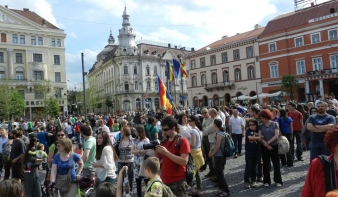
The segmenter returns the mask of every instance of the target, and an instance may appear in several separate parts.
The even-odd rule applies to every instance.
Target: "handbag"
[[[56,178],[56,187],[58,187],[60,192],[63,193],[65,193],[69,191],[72,180],[71,179],[71,174],[73,163],[73,153],[70,153],[70,163],[68,171],[69,172],[65,175],[57,175]]]
[[[280,132],[278,139],[278,153],[279,155],[283,155],[287,153],[288,151],[289,153],[290,146],[289,142],[286,137],[281,135],[281,134]]]

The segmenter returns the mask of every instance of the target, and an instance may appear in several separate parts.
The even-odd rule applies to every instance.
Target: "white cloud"
[[[78,51],[74,54],[66,53],[66,64],[77,64],[81,65],[81,53],[84,53],[84,61],[86,66],[91,65],[96,61],[96,57],[100,51],[99,50],[83,49]],[[68,70],[68,67],[67,68]]]
[[[84,2],[92,4],[101,9],[96,9],[95,8],[96,12],[101,13],[107,12],[114,16],[121,16],[123,13],[124,7],[127,6],[127,11],[128,13],[135,10],[139,7],[135,1],[133,0],[123,0],[125,1],[117,0],[113,0],[115,1],[109,0],[77,0],[80,2]]]
[[[149,34],[145,34],[136,31],[136,40],[144,39],[149,40],[163,42],[169,42],[173,44],[183,44],[191,38],[187,35],[179,32],[175,29],[170,29],[163,27],[161,27],[157,30],[159,31],[150,32]]]

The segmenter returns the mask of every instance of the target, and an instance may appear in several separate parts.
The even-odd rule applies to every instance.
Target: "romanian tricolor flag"
[[[171,64],[169,67],[170,72],[169,73],[169,80],[172,80],[170,81],[174,80],[174,74],[173,67]]]
[[[168,112],[168,114],[172,114],[173,103],[170,95],[167,91],[165,86],[163,82],[159,76],[158,75],[159,92],[159,94],[160,106],[166,108]]]
[[[185,69],[185,65],[183,61],[181,59],[180,64],[180,70],[184,78],[187,78],[188,76],[188,75]]]

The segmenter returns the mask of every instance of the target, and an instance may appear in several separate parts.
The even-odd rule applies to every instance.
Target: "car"
[[[8,129],[8,127],[9,121],[5,121],[2,123],[0,123],[0,128],[3,128]],[[15,125],[17,126],[15,127],[19,127],[19,122],[13,122],[12,126]]]

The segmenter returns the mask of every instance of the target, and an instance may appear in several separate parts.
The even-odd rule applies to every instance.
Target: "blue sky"
[[[136,32],[136,40],[143,39],[152,40],[189,47],[201,48],[219,39],[225,35],[230,36],[253,29],[255,24],[266,25],[268,21],[280,14],[294,10],[294,0],[188,0],[73,0],[2,0],[2,6],[7,5],[13,9],[18,9],[29,8],[60,28],[65,30],[67,37],[65,42],[66,52],[67,79],[76,84],[82,83],[81,68],[81,52],[83,52],[85,57],[85,70],[88,71],[92,66],[95,61],[97,55],[107,43],[108,36],[111,30],[116,41],[117,39],[118,29],[121,28],[124,6],[127,5],[127,11],[130,16],[131,25]],[[73,88],[74,84],[68,83],[68,88]],[[318,3],[325,0],[317,0]]]

